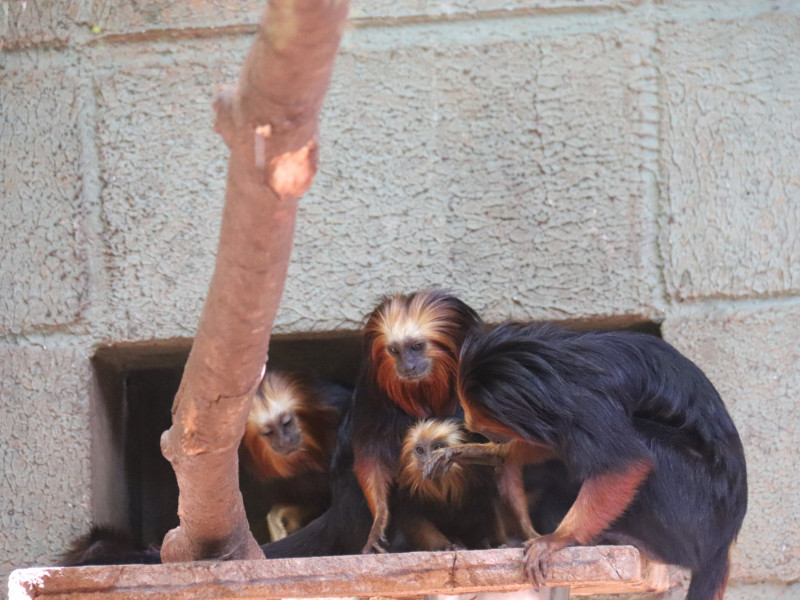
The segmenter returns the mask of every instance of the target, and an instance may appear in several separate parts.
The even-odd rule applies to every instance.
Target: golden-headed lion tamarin
[[[418,422],[409,429],[402,444],[396,490],[391,499],[391,522],[389,528],[389,549],[393,551],[421,550],[430,551],[458,548],[476,549],[496,547],[506,543],[502,514],[494,467],[480,465],[455,465],[437,479],[424,478],[423,474],[425,465],[435,451],[462,444],[475,435],[466,432],[458,421],[451,419],[427,419]]]
[[[344,386],[294,373],[281,371],[267,371],[255,392],[246,424],[241,454],[244,471],[255,475],[254,481],[242,476],[242,488],[247,491],[245,505],[251,522],[263,520],[272,507],[292,507],[293,518],[290,530],[309,521],[326,509],[330,502],[330,469],[332,453],[342,413],[351,400],[352,390]],[[263,536],[261,528],[254,528],[257,538]]]
[[[331,454],[344,403],[349,401],[350,391],[346,388],[315,381],[293,373],[274,371],[267,371],[256,390],[248,416],[242,442],[249,458],[249,464],[262,480],[285,479],[315,472],[325,472],[329,470]]]
[[[535,585],[542,584],[548,555],[564,546],[621,540],[633,544],[656,559],[690,568],[693,575],[686,600],[721,599],[729,570],[729,550],[741,526],[747,507],[746,463],[739,435],[717,391],[699,368],[661,338],[627,331],[603,332],[578,332],[551,324],[525,325],[511,323],[489,330],[473,331],[462,348],[458,387],[467,427],[505,444],[493,444],[492,461],[520,444],[529,447],[530,461],[554,456],[563,463],[568,477],[581,485],[574,503],[553,533],[529,540],[525,565]],[[430,464],[460,456],[458,449],[444,449]]]

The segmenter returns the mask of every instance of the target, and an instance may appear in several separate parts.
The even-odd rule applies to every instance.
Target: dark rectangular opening
[[[135,542],[142,545],[160,544],[167,531],[178,525],[177,508],[178,490],[172,466],[160,453],[160,435],[171,426],[171,407],[180,383],[188,352],[188,344],[181,344],[169,351],[133,347],[103,349],[94,360],[104,406],[97,407],[93,435],[93,510],[96,523],[113,525],[130,532]],[[320,338],[273,338],[270,345],[269,368],[299,371],[309,375],[353,385],[357,376],[361,352],[360,335],[349,335]],[[261,543],[269,541],[264,515],[258,514],[258,485],[245,470],[240,473],[242,491],[252,528]]]
[[[189,351],[189,342],[181,341],[166,348],[151,349],[134,346],[104,349],[96,355],[95,364],[98,383],[103,401],[93,412],[93,512],[96,523],[113,525],[130,532],[136,542],[143,545],[160,544],[168,530],[178,525],[177,508],[178,489],[172,467],[160,452],[160,435],[171,426],[171,409]],[[274,337],[270,346],[269,366],[273,369],[292,370],[353,385],[357,377],[361,355],[361,339],[358,333],[324,337]],[[262,507],[258,497],[260,485],[244,469],[240,474],[242,492],[251,528],[261,544],[269,540]],[[613,321],[577,321],[570,324],[578,329],[632,329],[661,337],[660,325],[650,322],[624,323]]]

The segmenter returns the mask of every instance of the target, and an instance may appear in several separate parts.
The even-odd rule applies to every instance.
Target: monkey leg
[[[565,547],[581,544],[588,544],[621,515],[632,501],[639,487],[652,469],[650,463],[643,460],[632,463],[625,471],[607,473],[587,479],[582,485],[575,502],[554,533],[529,540],[525,543],[525,568],[536,590],[544,584],[546,576],[546,563],[550,554]]]
[[[458,549],[460,547],[445,536],[431,521],[423,517],[415,516],[408,516],[404,521],[402,528],[405,535],[415,550],[424,551],[437,551]]]
[[[524,538],[531,539],[539,536],[533,527],[528,509],[527,497],[525,493],[521,465],[513,464],[506,464],[498,469],[497,482],[500,495],[508,504]]]
[[[373,523],[366,544],[362,550],[363,554],[374,553],[385,553],[388,544],[385,535],[390,513],[388,504],[389,490],[391,483],[391,477],[386,467],[376,459],[368,458],[362,460],[356,459],[355,472],[363,491],[373,518]]]

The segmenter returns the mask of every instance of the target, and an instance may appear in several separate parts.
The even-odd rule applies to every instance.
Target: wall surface
[[[706,370],[728,404],[747,448],[751,505],[736,549],[729,598],[799,598],[800,560],[800,480],[793,455],[800,442],[800,73],[800,3],[788,0],[355,0],[323,116],[320,173],[300,207],[293,261],[275,332],[288,335],[355,331],[378,298],[385,292],[440,285],[454,290],[489,320],[550,318],[612,324],[660,321],[664,336]],[[212,131],[212,89],[235,78],[254,32],[262,2],[54,0],[10,1],[0,5],[0,452],[0,578],[16,567],[46,563],[99,514],[92,497],[91,407],[103,405],[91,360],[98,349],[121,344],[143,355],[186,344],[193,334],[213,267],[226,170],[226,147]]]

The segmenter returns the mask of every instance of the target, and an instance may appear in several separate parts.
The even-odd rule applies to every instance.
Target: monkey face
[[[486,438],[491,442],[499,444],[508,443],[514,439],[513,433],[500,425],[483,417],[481,413],[473,408],[468,402],[465,402],[462,395],[461,400],[464,411],[464,423],[467,430],[480,434]]]
[[[431,457],[434,451],[442,449],[448,446],[445,440],[439,439],[422,439],[417,441],[414,447],[414,459],[416,460],[417,468],[421,473],[425,465]]]
[[[273,375],[269,378],[265,378],[254,398],[248,418],[248,428],[262,438],[276,454],[287,455],[301,448],[303,444],[302,427],[296,408],[297,404],[296,391],[292,388],[282,384],[282,380]]]
[[[282,455],[287,455],[293,452],[299,448],[301,444],[301,432],[298,425],[296,417],[292,412],[280,412],[274,418],[263,423],[260,432],[275,452]]]
[[[386,345],[386,350],[394,362],[395,369],[398,376],[402,379],[410,381],[422,379],[428,376],[431,372],[432,362],[426,353],[428,343],[425,339],[407,338],[399,342],[393,341]]]

